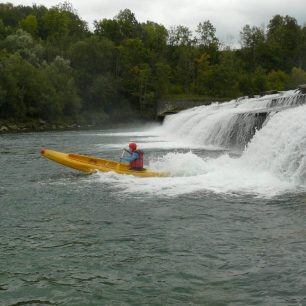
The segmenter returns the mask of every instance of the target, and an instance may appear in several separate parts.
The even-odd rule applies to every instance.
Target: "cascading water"
[[[130,176],[124,176],[113,173],[102,173],[96,174],[95,178],[110,186],[116,186],[116,190],[124,196],[132,194],[155,196],[175,197],[182,194],[192,194],[197,196],[209,192],[220,194],[251,195],[263,197],[272,197],[287,193],[305,192],[306,186],[306,96],[293,91],[280,94],[265,96],[260,98],[242,99],[225,103],[197,107],[166,117],[163,127],[153,128],[143,132],[105,133],[100,135],[114,142],[106,141],[100,149],[111,148],[118,150],[131,141],[136,142],[146,153],[145,163],[148,168],[170,172],[170,177],[141,179]],[[123,140],[114,141],[115,137]]]
[[[172,153],[168,154],[157,167],[167,168],[175,176],[185,175],[190,176],[189,183],[195,188],[226,192],[239,191],[261,193],[269,196],[298,188],[305,189],[306,181],[306,106],[306,96],[287,92],[281,95],[266,96],[261,98],[238,101],[231,101],[227,103],[193,108],[171,116],[167,117],[163,127],[165,131],[175,138],[193,144],[197,143],[201,147],[214,145],[220,147],[233,148],[242,147],[241,157],[231,158],[227,153],[215,158],[195,158],[192,152],[183,155]],[[196,163],[195,167],[190,167],[190,159]],[[184,173],[179,172],[186,166]]]
[[[259,170],[268,170],[276,176],[298,184],[306,184],[306,105],[298,107],[274,114],[268,121],[264,128],[257,132],[252,140],[243,153],[241,161]]]
[[[183,111],[175,115],[167,116],[164,123],[164,128],[166,132],[178,138],[185,138],[191,143],[195,143],[199,145],[214,146],[225,148],[244,148],[245,146],[255,134],[256,130],[260,129],[270,114],[294,106],[301,105],[306,103],[306,96],[294,91],[289,91],[283,93],[256,98],[251,98],[236,100],[220,104],[214,104],[207,106],[201,106]]]

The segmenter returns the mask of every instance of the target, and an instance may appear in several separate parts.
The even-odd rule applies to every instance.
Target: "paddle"
[[[124,156],[125,150],[124,148],[122,151],[122,153],[120,159],[120,164]]]
[[[117,172],[119,170],[121,163],[122,160],[124,155],[124,150],[123,148],[122,152],[119,162],[120,163],[117,163],[116,168]]]

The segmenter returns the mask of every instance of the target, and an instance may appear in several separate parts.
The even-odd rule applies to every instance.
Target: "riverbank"
[[[0,134],[17,133],[41,132],[50,131],[59,131],[80,130],[105,129],[124,128],[134,126],[141,126],[154,124],[158,124],[158,121],[152,121],[137,119],[128,122],[124,121],[119,122],[117,121],[104,121],[100,123],[60,122],[56,122],[50,123],[40,119],[38,120],[29,120],[21,122],[17,122],[13,120],[8,120],[6,121],[0,120]]]
[[[92,124],[82,124],[74,122],[47,122],[41,119],[35,120],[28,120],[20,122],[13,120],[0,120],[0,134],[7,133],[30,132],[48,131],[53,130],[67,130],[80,129],[93,128],[96,126]]]
[[[146,119],[141,117],[139,113],[133,112],[126,113],[123,115],[110,117],[102,113],[89,113],[77,116],[79,119],[63,118],[56,122],[48,122],[42,119],[38,119],[28,118],[21,121],[14,118],[3,120],[5,119],[0,119],[0,134],[7,133],[32,132],[59,130],[73,130],[96,129],[101,129],[122,128],[133,125],[141,125],[155,123],[160,123],[166,115],[179,112],[179,111],[201,105],[207,105],[217,101],[222,103],[230,100],[230,98],[217,98],[189,95],[171,96],[166,96],[157,102],[156,119],[154,120],[154,115],[146,115]],[[297,87],[297,89],[301,95],[305,95],[306,91],[306,84]],[[278,91],[275,90],[261,93],[260,96],[281,93]],[[236,97],[238,101],[240,98]]]

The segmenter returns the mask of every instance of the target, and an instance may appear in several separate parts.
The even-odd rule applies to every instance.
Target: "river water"
[[[178,131],[178,138],[173,137],[173,116],[162,127],[150,126],[110,130],[50,132],[0,135],[0,206],[1,210],[0,229],[0,305],[244,305],[306,305],[306,192],[303,168],[297,160],[305,159],[305,126],[302,122],[306,109],[302,106],[298,111],[288,110],[286,118],[294,117],[292,131],[280,113],[255,135],[247,149],[227,149],[184,138]],[[44,147],[66,152],[75,152],[119,161],[121,150],[131,141],[136,141],[146,154],[146,165],[153,169],[170,171],[171,176],[164,178],[140,178],[112,173],[83,174],[40,157],[40,148]],[[285,125],[289,136],[280,128]]]

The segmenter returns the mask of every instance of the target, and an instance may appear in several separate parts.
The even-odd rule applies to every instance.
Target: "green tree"
[[[267,85],[269,90],[273,89],[274,90],[283,90],[287,89],[288,85],[289,79],[288,75],[283,71],[279,70],[276,71],[272,70],[267,76]]]
[[[242,46],[242,54],[243,58],[247,64],[249,70],[254,70],[257,65],[261,63],[261,59],[265,56],[264,43],[265,45],[265,36],[264,29],[257,27],[252,27],[249,25],[245,25],[240,33],[240,42]]]
[[[44,16],[44,25],[47,32],[47,36],[51,39],[59,40],[62,37],[66,37],[69,33],[69,18],[67,14],[63,11],[56,7],[53,7],[46,12]]]
[[[95,110],[95,108],[102,109],[106,103],[102,100],[97,98],[100,92],[97,88],[98,84],[106,83],[100,88],[109,88],[108,84],[118,84],[114,82],[112,83],[110,76],[115,69],[115,62],[114,57],[115,51],[113,42],[112,42],[105,38],[97,36],[92,36],[92,37],[79,41],[72,46],[69,51],[69,56],[71,60],[71,65],[74,70],[75,79],[83,102],[83,109]]]
[[[63,115],[76,115],[79,110],[81,106],[81,101],[76,88],[71,67],[70,66],[70,61],[58,56],[52,63],[45,68],[50,80],[56,91],[57,95],[58,102],[60,106]]]
[[[167,47],[168,32],[165,27],[156,23],[150,21],[146,21],[148,22],[141,24],[143,34],[142,35],[142,40],[144,44],[144,46],[150,50],[151,51],[153,51],[156,57],[162,57],[165,55]]]
[[[98,21],[94,20],[94,29],[95,27],[94,33],[99,36],[104,37],[118,45],[122,41],[123,37],[121,32],[120,30],[120,26],[117,20],[105,19]]]
[[[212,84],[212,80],[213,66],[211,66],[209,58],[211,57],[205,52],[203,52],[198,55],[195,60],[196,70],[195,74],[195,78],[193,86],[193,91],[197,94],[204,95],[208,95],[210,92]]]
[[[161,98],[163,95],[167,95],[168,94],[170,85],[171,69],[170,65],[163,59],[154,64],[153,68],[152,85],[154,87],[154,91],[157,98]]]
[[[33,15],[29,15],[22,20],[21,19],[20,25],[23,30],[29,33],[34,37],[37,35],[38,31],[38,23],[36,17]]]
[[[298,87],[299,85],[306,84],[306,71],[300,68],[295,67],[293,68],[292,69],[290,75],[289,85],[291,89],[294,89]]]
[[[9,27],[13,28],[15,31],[18,26],[19,26],[19,22],[29,14],[30,14],[31,8],[27,6],[21,6],[23,5],[15,6],[11,3],[0,3],[0,19],[2,19],[4,24]]]
[[[128,9],[124,9],[119,12],[117,16],[115,16],[114,20],[118,23],[121,35],[123,40],[126,39],[133,39],[140,38],[140,29],[141,31],[140,25],[136,19],[134,13],[133,13]]]
[[[240,74],[239,67],[236,61],[234,54],[229,50],[224,50],[221,54],[219,63],[213,67],[211,78],[211,85],[210,94],[216,97],[222,97],[233,98],[241,95],[239,88],[239,82]]]
[[[198,45],[202,50],[210,55],[210,61],[213,63],[217,63],[218,59],[218,52],[219,46],[220,44],[218,39],[216,36],[216,29],[213,25],[208,19],[207,21],[201,22],[197,25],[197,29],[196,32],[197,34],[196,41]]]
[[[152,72],[151,68],[148,64],[144,63],[145,64],[141,64],[138,66],[134,67],[133,71],[135,75],[135,79],[137,82],[137,88],[134,92],[133,94],[139,99],[139,106],[141,114],[153,113],[154,109],[153,103],[155,102],[155,95],[153,91],[152,90],[151,82],[152,76]]]
[[[177,56],[175,63],[174,61],[175,66],[173,68],[173,73],[172,77],[175,81],[182,89],[183,93],[189,94],[192,93],[192,84],[194,83],[196,70],[196,63],[195,59],[198,52],[194,47],[182,45],[177,47],[174,54]]]
[[[257,66],[253,74],[251,75],[252,83],[253,94],[259,94],[267,90],[268,87],[267,82],[267,77],[266,72],[261,66]]]
[[[6,39],[4,38],[9,35],[11,31],[3,22],[3,21],[0,17],[0,40]]]
[[[187,27],[179,25],[180,26],[171,27],[169,33],[168,41],[169,41],[170,46],[181,46],[181,45],[185,46],[189,46],[194,44],[194,41],[192,37],[192,31]]]
[[[149,52],[144,46],[140,39],[126,39],[120,47],[119,52],[119,63],[122,72],[120,76],[122,78],[124,89],[124,94],[129,97],[131,102],[135,109],[140,109],[141,97],[139,81],[141,71],[144,69],[140,68],[147,63],[149,59]]]
[[[298,49],[298,62],[297,66],[302,68],[302,69],[306,70],[306,25],[304,25],[304,26],[301,30],[301,38],[300,43]]]
[[[10,55],[6,54],[0,58],[0,63],[3,72],[0,78],[1,105],[0,112],[0,117],[15,118],[22,120],[29,118],[42,118],[48,120],[54,120],[66,115],[71,117],[77,113],[80,108],[80,102],[68,62],[60,58],[56,58],[54,62],[50,65],[46,64],[36,67],[22,58],[19,54]]]
[[[69,56],[71,60],[72,67],[78,70],[81,70],[90,74],[99,74],[107,72],[112,70],[113,66],[113,59],[115,50],[112,42],[105,38],[100,38],[96,36],[92,36],[92,37],[79,41],[72,45],[69,51]]]
[[[47,32],[48,39],[53,39],[57,41],[68,38],[72,39],[79,38],[84,38],[88,31],[87,23],[81,20],[72,6],[69,2],[65,2],[57,6],[53,7],[46,12],[44,16],[44,26]]]
[[[1,106],[0,104],[0,116],[3,118],[14,118],[23,119],[26,115],[26,105],[24,100],[25,90],[24,86],[22,84],[24,80],[23,76],[25,71],[27,71],[27,76],[32,74],[28,72],[32,68],[30,64],[26,64],[19,55],[10,55],[2,53],[1,55],[0,62],[1,71],[0,78]]]
[[[110,74],[102,74],[104,75],[99,75],[95,77],[91,86],[90,91],[93,109],[98,110],[110,115],[117,110],[116,103],[120,98],[118,94],[119,90],[118,89],[119,85],[116,79]]]
[[[298,58],[298,47],[300,43],[301,37],[301,31],[300,27],[297,23],[296,19],[289,16],[283,17],[279,15],[275,15],[270,21],[268,26],[267,39],[270,54],[273,54],[274,58],[276,57],[274,69],[281,69],[285,71],[290,71],[291,67],[297,64]]]
[[[22,120],[28,117],[40,117],[40,106],[43,101],[46,94],[44,91],[45,83],[42,82],[43,78],[39,69],[23,59],[17,52],[16,54],[3,56],[1,59],[1,65],[3,73],[1,74],[0,87],[5,90],[5,100],[1,107],[1,111],[0,113],[1,117],[11,118],[15,118]],[[47,107],[51,104],[48,102]]]
[[[15,34],[8,35],[6,38],[0,45],[4,48],[6,48],[9,52],[18,54],[33,64],[38,65],[41,60],[43,52],[43,48],[40,44],[35,42],[31,35],[23,30],[18,29]]]
[[[46,57],[49,62],[53,60],[58,55],[66,57],[67,55],[67,51],[72,44],[79,40],[83,39],[88,36],[88,32],[87,23],[81,20],[73,9],[69,3],[65,2],[48,10],[47,10],[43,17],[43,24],[44,34],[46,35],[45,40],[47,41],[46,48]]]

